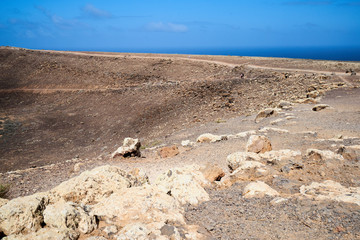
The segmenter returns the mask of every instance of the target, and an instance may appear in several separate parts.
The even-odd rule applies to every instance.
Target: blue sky
[[[29,48],[43,49],[92,50],[182,48],[224,48],[298,46],[360,46],[360,1],[332,0],[325,1],[291,0],[268,1],[262,0],[183,0],[179,1],[171,0],[114,0],[100,1],[81,0],[77,1],[71,0],[53,1],[37,0],[0,0],[0,45],[5,45]]]

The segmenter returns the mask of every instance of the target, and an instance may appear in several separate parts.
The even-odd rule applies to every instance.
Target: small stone
[[[278,125],[280,123],[284,122],[284,119],[277,119],[275,120],[270,122],[271,125]]]
[[[197,138],[197,142],[204,143],[212,143],[217,142],[223,140],[227,140],[227,137],[225,136],[220,136],[208,133],[206,133],[201,135]]]
[[[279,104],[278,103],[278,108],[280,108],[289,107],[293,105],[292,103],[287,101],[281,100]]]
[[[271,117],[272,116],[276,116],[277,114],[277,110],[273,108],[267,108],[263,110],[259,111],[255,119],[256,124],[257,123],[264,119],[265,118]]]
[[[181,143],[182,146],[184,147],[191,146],[192,145],[190,140],[183,140]]]
[[[312,109],[314,111],[320,111],[329,107],[329,105],[325,104],[319,104],[315,105]]]
[[[74,173],[75,172],[79,172],[81,168],[84,164],[85,163],[76,163],[73,168]]]
[[[272,200],[270,202],[271,205],[275,205],[286,202],[287,201],[289,200],[287,198],[277,197]]]

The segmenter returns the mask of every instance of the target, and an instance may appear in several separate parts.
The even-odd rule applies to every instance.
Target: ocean
[[[144,53],[163,53],[174,54],[217,55],[243,56],[266,57],[293,58],[305,59],[324,60],[353,61],[360,61],[360,47],[281,47],[259,48],[251,47],[249,48],[115,48],[107,49],[109,48],[83,49],[69,49],[67,50],[88,51],[117,52]]]

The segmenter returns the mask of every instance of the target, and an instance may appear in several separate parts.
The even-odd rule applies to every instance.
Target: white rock
[[[227,134],[227,139],[231,140],[229,139],[235,139],[238,137],[236,135],[230,134],[228,136]]]
[[[183,140],[181,143],[182,146],[184,147],[191,146],[192,145],[190,141],[191,140]]]
[[[134,186],[142,185],[142,180],[137,178],[115,166],[106,165],[81,173],[80,175],[62,183],[50,191],[51,202],[55,202],[62,198],[66,201],[70,201],[78,203],[89,204],[95,203],[117,191]]]
[[[231,172],[235,170],[240,166],[241,166],[243,162],[248,161],[260,161],[260,156],[259,158],[258,154],[251,152],[237,152],[229,155],[227,157],[226,161],[229,168]]]
[[[254,182],[250,183],[245,187],[243,195],[245,198],[260,197],[264,197],[265,195],[272,196],[277,196],[280,194],[275,190],[270,187],[270,186],[265,183],[261,181],[256,181],[258,182]]]
[[[4,232],[5,235],[10,235],[22,233],[27,233],[39,230],[43,222],[43,212],[45,208],[48,203],[48,199],[45,193],[39,193],[29,196],[16,198],[8,202],[0,208],[0,232]]]
[[[199,170],[201,168],[197,166],[187,166],[189,167],[171,169],[165,173],[161,174],[155,182],[155,186],[159,187],[163,192],[167,193],[172,196],[182,204],[188,204],[196,205],[201,202],[209,200],[209,196],[203,187],[211,185],[210,184]]]
[[[140,143],[139,139],[127,138],[125,138],[123,142],[123,145],[116,150],[112,155],[113,159],[114,158],[118,156],[122,156],[126,157],[133,156],[139,156],[141,155],[140,152],[141,143]]]
[[[276,125],[280,123],[284,122],[284,119],[277,119],[275,120],[270,122],[271,125]]]
[[[204,143],[204,142],[208,142],[212,143],[217,142],[223,140],[227,140],[227,137],[225,136],[221,136],[208,133],[206,133],[201,135],[197,138],[197,142]]]
[[[83,206],[70,202],[59,201],[54,204],[47,206],[43,214],[46,225],[55,228],[78,230],[81,232],[86,234],[92,232],[97,227],[96,220],[95,216],[89,214],[85,211]]]
[[[285,129],[276,128],[264,127],[258,131],[262,133],[270,132],[285,133],[289,133],[289,131]]]
[[[350,203],[354,203],[360,205],[360,187],[353,187],[347,188],[338,183],[331,180],[327,180],[322,183],[314,182],[307,186],[304,185],[300,187],[300,193],[305,196],[313,198],[314,197],[318,200],[331,200]]]
[[[250,131],[241,132],[237,134],[236,133],[236,137],[240,138],[244,138],[249,136],[252,135],[256,134],[256,131],[252,130]]]
[[[271,206],[272,205],[275,205],[286,202],[287,201],[289,200],[286,198],[279,197],[275,197],[274,199],[270,201]]]
[[[268,161],[269,162],[279,162],[291,160],[301,157],[301,152],[288,149],[282,149],[284,150],[280,150],[274,151],[275,150],[270,151],[260,154],[259,155],[260,158]]]
[[[280,108],[289,107],[293,105],[292,103],[287,101],[281,100],[277,107]]]
[[[236,170],[231,173],[230,178],[233,181],[242,181],[254,179],[260,177],[265,176],[268,172],[265,165],[259,162],[253,161],[244,161]]]
[[[272,149],[272,147],[270,141],[267,137],[263,136],[252,135],[249,139],[246,146],[246,151],[249,152],[259,153],[263,153],[267,151],[271,151]]]
[[[326,161],[333,160],[344,160],[343,156],[342,156],[339,154],[337,154],[329,150],[325,150],[311,149],[307,149],[306,154],[306,155],[310,157],[314,157],[320,160]]]
[[[182,213],[183,211],[178,202],[174,198],[162,191],[156,186],[145,185],[145,186],[129,188],[115,193],[109,197],[94,205],[91,213],[97,216],[101,220],[113,225],[123,227],[129,224],[138,223],[143,223],[145,224],[155,222],[159,222],[172,221],[181,223],[185,223]]]
[[[332,142],[341,143],[345,140],[344,139],[332,138],[330,139],[317,139],[314,141],[319,142]]]

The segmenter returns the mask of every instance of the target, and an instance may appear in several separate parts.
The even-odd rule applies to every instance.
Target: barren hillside
[[[11,184],[6,197],[13,200],[0,199],[0,239],[45,239],[49,236],[65,239],[319,239],[360,239],[360,103],[360,63],[248,57],[76,52],[40,51],[1,47],[0,55],[0,184]],[[125,137],[138,138],[142,144],[131,157],[111,156],[122,144]]]

